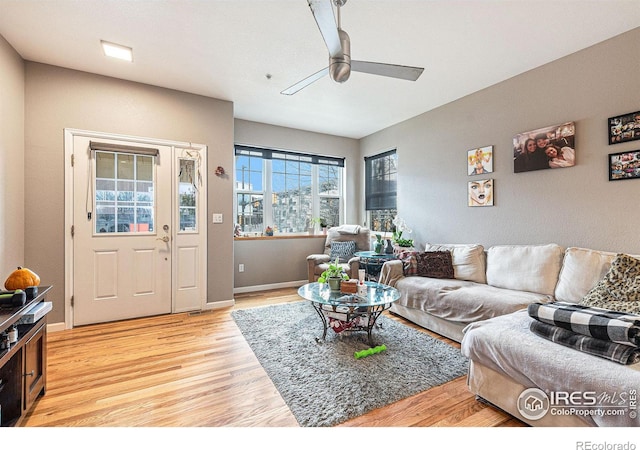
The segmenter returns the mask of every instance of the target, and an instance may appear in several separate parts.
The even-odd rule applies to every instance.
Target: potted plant
[[[400,247],[413,247],[413,239],[402,238],[403,232],[411,233],[412,231],[406,224],[404,220],[398,216],[395,216],[392,222],[394,226],[393,227],[393,240],[396,245]]]
[[[334,262],[330,262],[328,267],[320,276],[318,280],[319,283],[328,283],[332,291],[340,291],[340,282],[343,280],[349,280],[349,276],[345,273],[343,269],[339,264],[337,257]]]
[[[312,223],[317,224],[320,228],[322,230],[323,234],[326,234],[326,230],[328,225],[326,219],[318,217],[314,218],[312,218]]]

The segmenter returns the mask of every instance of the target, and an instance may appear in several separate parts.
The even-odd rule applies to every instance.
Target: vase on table
[[[385,248],[385,254],[393,254],[394,252],[393,243],[392,245],[391,239],[388,239],[386,240],[387,244]]]
[[[381,254],[383,250],[383,243],[380,241],[378,241],[374,243],[374,252],[377,254]]]

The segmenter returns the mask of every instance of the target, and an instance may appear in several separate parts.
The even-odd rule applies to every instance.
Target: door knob
[[[155,239],[157,240],[160,240],[166,243],[168,243],[170,240],[169,236],[166,235],[160,238]]]

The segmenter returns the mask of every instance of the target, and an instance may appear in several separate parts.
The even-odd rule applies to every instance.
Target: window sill
[[[303,234],[298,235],[285,235],[263,236],[246,236],[234,237],[234,241],[264,240],[276,240],[299,239],[306,239],[321,238],[326,239],[326,235],[320,234],[313,235]]]

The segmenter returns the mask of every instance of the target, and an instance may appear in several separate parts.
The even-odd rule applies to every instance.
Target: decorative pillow
[[[345,263],[349,261],[353,256],[356,250],[356,246],[355,241],[331,241],[330,259],[334,262],[337,257],[339,263]]]
[[[418,273],[417,261],[416,257],[417,251],[403,251],[398,254],[398,259],[402,261],[403,267],[403,274],[405,277],[412,276],[416,276]]]
[[[450,251],[433,251],[431,252],[417,252],[415,256],[417,263],[417,275],[432,278],[441,278],[454,279],[454,272],[452,260],[452,255]]]
[[[640,314],[640,260],[626,254],[617,254],[604,278],[597,283],[585,296],[580,303],[581,305],[598,307],[616,311],[627,312],[635,314]]]
[[[455,279],[473,281],[479,283],[486,283],[486,262],[484,248],[481,244],[432,244],[426,243],[424,251],[451,251],[454,269],[454,275]]]

